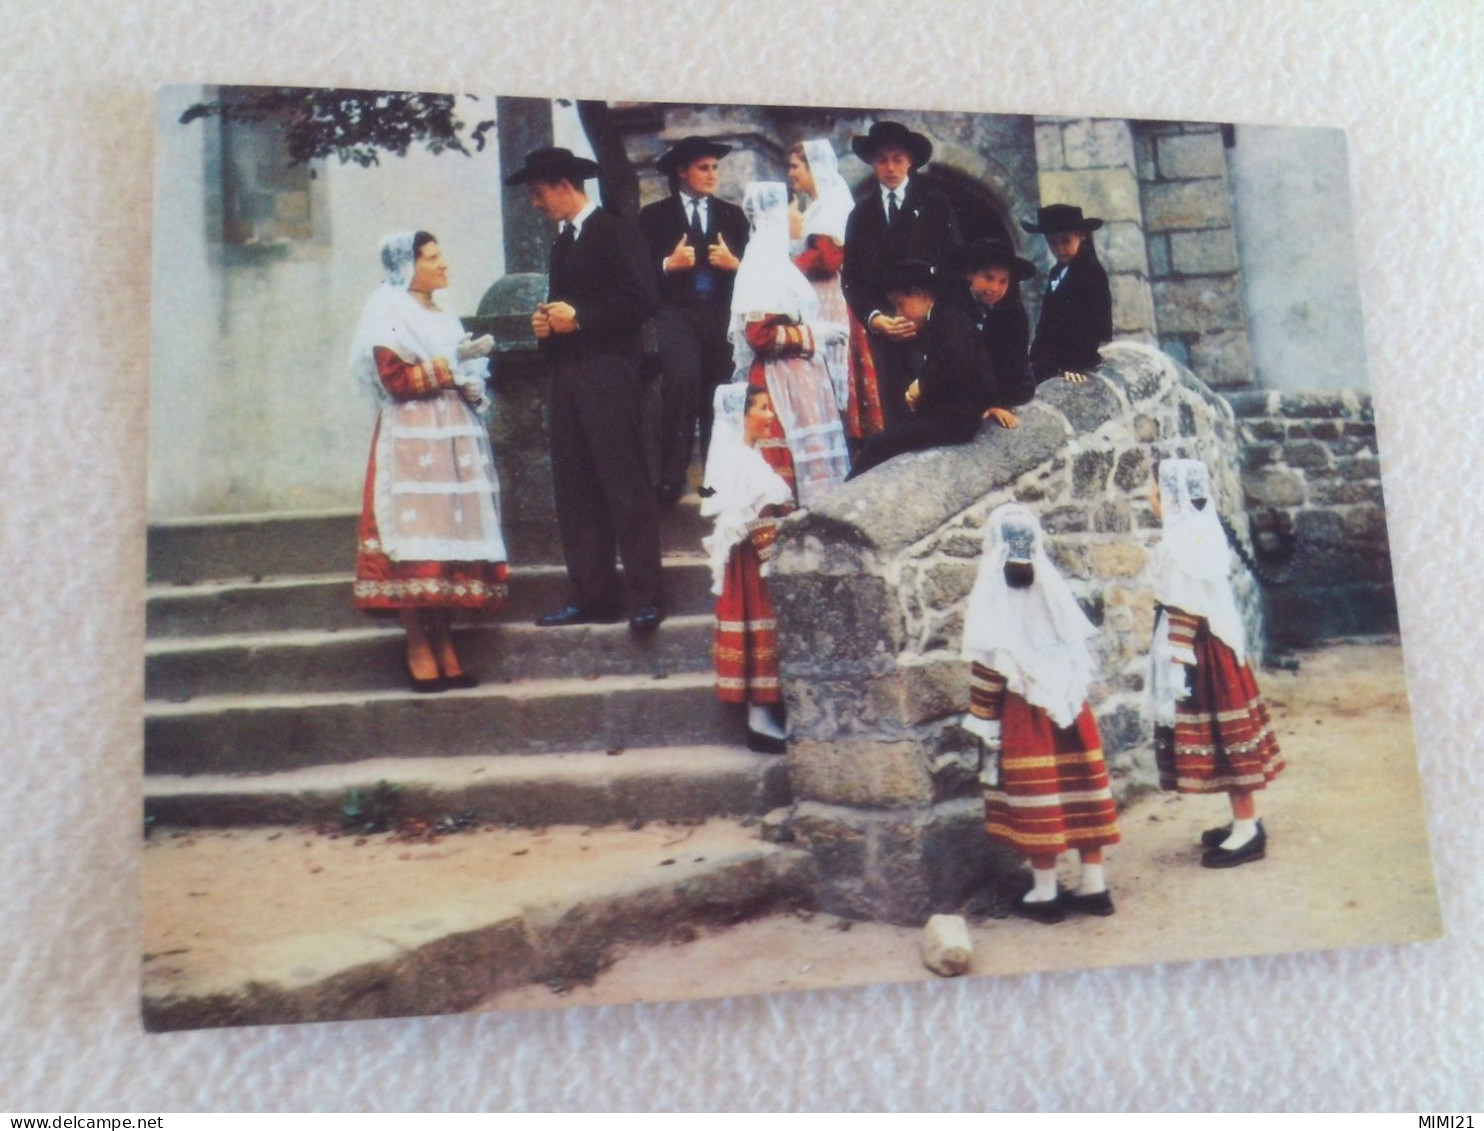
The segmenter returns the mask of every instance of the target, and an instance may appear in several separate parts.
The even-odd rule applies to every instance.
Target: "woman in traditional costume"
[[[776,624],[766,582],[779,517],[793,509],[793,492],[760,452],[759,445],[772,431],[774,415],[768,390],[760,385],[734,383],[717,387],[714,400],[714,424],[706,465],[707,495],[702,499],[701,514],[715,518],[714,532],[702,541],[712,566],[712,592],[718,595],[714,644],[718,697],[724,703],[746,703],[748,747],[761,752],[783,752],[786,734],[779,715],[782,700],[778,677]]]
[[[1150,681],[1156,728],[1156,754],[1162,788],[1187,793],[1226,793],[1230,799],[1233,822],[1204,832],[1202,866],[1223,869],[1264,858],[1267,835],[1257,815],[1255,792],[1264,788],[1285,768],[1264,703],[1246,658],[1244,627],[1229,584],[1230,553],[1216,508],[1207,466],[1199,460],[1165,459],[1156,469],[1151,501],[1164,526],[1157,559],[1158,614],[1151,653]]]
[[[962,725],[981,739],[984,751],[982,780],[989,837],[1030,859],[1034,886],[1013,908],[1020,915],[1045,923],[1060,922],[1068,910],[1107,916],[1115,912],[1103,870],[1103,848],[1120,840],[1098,726],[1086,699],[1095,671],[1088,643],[1096,632],[1046,553],[1042,531],[1034,514],[1020,504],[1005,504],[989,514],[978,575],[967,606],[962,656],[971,661],[970,710]],[[1082,876],[1074,892],[1061,892],[1056,881],[1056,856],[1074,849],[1079,855]]]
[[[471,339],[457,317],[435,304],[432,293],[447,286],[448,268],[434,236],[424,232],[393,234],[383,242],[380,257],[387,276],[363,309],[350,362],[356,382],[375,396],[379,409],[365,480],[354,593],[355,607],[374,613],[399,613],[407,635],[406,665],[410,686],[419,693],[475,685],[457,656],[450,630],[451,609],[497,611],[508,598],[506,551],[500,528],[498,486],[485,419],[489,404],[485,389],[492,338]]]
[[[848,438],[857,441],[884,429],[876,371],[867,334],[847,305],[839,276],[844,259],[845,228],[855,201],[838,170],[838,159],[829,140],[821,138],[795,144],[790,151],[787,176],[790,189],[809,197],[809,207],[800,213],[796,200],[790,203],[789,221],[793,262],[812,283],[819,298],[821,319],[849,325],[849,341],[834,343],[823,351]]]
[[[836,343],[848,341],[848,323],[822,320],[816,290],[788,257],[787,189],[781,182],[751,182],[746,188],[743,207],[753,229],[734,283],[730,337],[734,348],[735,379],[767,387],[775,416],[772,433],[758,447],[776,470],[793,485],[800,505],[813,506],[844,480],[850,465],[845,436],[823,352]]]

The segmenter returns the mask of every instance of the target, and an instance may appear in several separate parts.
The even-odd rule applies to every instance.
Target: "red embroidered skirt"
[[[504,562],[472,561],[392,561],[382,549],[374,511],[374,489],[376,474],[376,437],[373,438],[364,489],[353,597],[354,607],[373,613],[394,612],[409,608],[457,608],[496,612],[509,601],[508,564]]]
[[[1006,690],[1001,713],[1002,748],[999,786],[985,788],[986,827],[990,837],[1026,856],[1050,856],[1072,849],[1093,849],[1119,842],[1120,837],[1096,720],[1086,703],[1070,728],[1057,728],[1045,711]]]
[[[849,398],[844,423],[847,436],[853,439],[862,439],[884,430],[884,421],[880,399],[877,374],[870,348],[868,334],[852,312],[849,316],[850,333],[849,348],[849,373],[850,377]]]
[[[1249,665],[1238,661],[1232,650],[1211,632],[1202,619],[1192,647],[1198,663],[1190,673],[1192,695],[1176,705],[1176,726],[1156,728],[1156,755],[1162,789],[1190,793],[1262,790],[1285,766],[1270,724],[1269,715]]]
[[[776,626],[773,609],[756,551],[749,540],[732,548],[724,577],[722,593],[717,602],[714,647],[718,697],[722,702],[759,704],[780,702]]]

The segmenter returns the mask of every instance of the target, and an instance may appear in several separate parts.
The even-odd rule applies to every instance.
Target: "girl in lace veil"
[[[1044,537],[1034,513],[1019,504],[1005,504],[988,515],[978,574],[965,614],[963,657],[971,661],[970,710],[962,725],[982,741],[986,827],[990,837],[1031,860],[1033,887],[1015,906],[1017,914],[1045,923],[1059,922],[1068,910],[1106,916],[1115,912],[1103,871],[1103,848],[1120,840],[1098,727],[1086,699],[1095,669],[1088,642],[1097,634],[1044,549]],[[1077,851],[1082,871],[1078,888],[1067,894],[1056,883],[1056,857],[1069,849]]]
[[[866,332],[849,309],[841,283],[846,227],[855,200],[838,169],[838,160],[830,140],[817,137],[797,144],[789,152],[788,179],[791,190],[809,197],[808,209],[799,211],[796,197],[790,206],[791,250],[795,263],[816,288],[823,320],[845,323],[849,328],[848,340],[828,346],[824,355],[848,439],[857,441],[884,429],[876,370]]]
[[[714,532],[702,541],[711,563],[712,592],[718,596],[714,645],[718,698],[725,703],[746,703],[748,744],[754,751],[783,752],[785,733],[779,715],[782,700],[778,677],[776,623],[766,582],[779,517],[792,508],[793,491],[759,452],[756,445],[769,433],[773,415],[769,394],[764,386],[734,383],[717,387],[714,399],[714,424],[706,461],[706,494],[700,512],[715,520]]]
[[[848,325],[821,319],[818,294],[788,256],[787,189],[781,182],[749,182],[743,207],[753,229],[734,283],[730,337],[734,347],[735,378],[767,387],[776,419],[774,433],[761,445],[764,456],[795,486],[800,505],[811,506],[842,482],[849,470],[849,459],[834,390],[821,352],[848,337]]]
[[[1208,830],[1202,836],[1204,867],[1225,868],[1264,858],[1267,833],[1257,815],[1255,795],[1285,768],[1266,709],[1247,659],[1245,633],[1230,585],[1230,552],[1218,515],[1208,469],[1200,460],[1166,459],[1157,466],[1150,500],[1162,523],[1163,535],[1156,561],[1156,591],[1159,607],[1150,659],[1150,687],[1156,732],[1156,754],[1162,787],[1185,793],[1227,793],[1231,807],[1233,823]]]
[[[380,252],[385,279],[366,303],[356,332],[349,363],[357,386],[376,400],[378,411],[365,480],[354,593],[355,606],[369,612],[399,614],[407,634],[406,668],[410,685],[418,692],[474,685],[455,651],[450,625],[451,609],[493,611],[504,605],[508,595],[506,552],[500,527],[498,486],[484,413],[488,408],[485,384],[492,338],[471,339],[456,316],[437,307],[432,294],[447,285],[447,267],[434,236],[425,232],[403,232],[385,238]]]

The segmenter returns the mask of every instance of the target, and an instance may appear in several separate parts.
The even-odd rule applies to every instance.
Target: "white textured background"
[[[122,1110],[325,1108],[1386,1108],[1478,1111],[1484,1104],[1484,870],[1479,699],[1484,593],[1477,542],[1484,525],[1484,471],[1477,458],[1481,403],[1481,11],[1471,0],[1425,3],[938,3],[569,4],[569,9],[496,2],[157,0],[108,8],[81,0],[0,0],[0,270],[9,315],[0,334],[4,613],[0,629],[0,1110]],[[1409,947],[671,1005],[143,1036],[137,1018],[142,583],[153,86],[172,81],[338,85],[545,95],[863,104],[1340,126],[1349,131],[1361,284],[1417,730],[1448,939]]]

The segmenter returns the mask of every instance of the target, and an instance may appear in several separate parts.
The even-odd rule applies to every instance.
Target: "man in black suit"
[[[621,553],[630,601],[630,629],[639,634],[652,632],[663,619],[658,517],[644,453],[638,368],[642,325],[658,308],[655,280],[643,238],[630,221],[598,208],[584,193],[585,180],[598,174],[599,166],[562,148],[544,148],[528,154],[523,168],[505,179],[508,185],[528,184],[532,206],[561,225],[551,256],[548,298],[533,315],[532,327],[551,369],[548,415],[557,519],[570,581],[569,604],[536,620],[541,627],[616,621],[622,607],[614,551]]]
[[[913,378],[916,330],[907,319],[895,315],[879,280],[887,269],[906,259],[937,263],[946,251],[961,242],[957,219],[947,198],[914,174],[933,154],[930,140],[894,121],[876,122],[867,134],[851,140],[854,152],[872,166],[876,180],[859,198],[847,221],[842,283],[849,307],[870,333],[871,352],[876,364],[884,419],[888,427],[906,417],[905,391]]]
[[[703,459],[711,434],[713,389],[730,377],[734,361],[728,335],[733,282],[749,233],[749,224],[741,209],[715,197],[719,161],[732,147],[699,137],[685,137],[658,160],[657,165],[670,179],[672,196],[644,207],[638,218],[659,282],[661,304],[658,322],[662,377],[661,451],[657,497],[662,506],[672,506],[684,493],[696,424],[699,419]]]
[[[1006,405],[1007,396],[997,388],[983,340],[964,303],[939,300],[939,292],[953,286],[936,277],[931,264],[907,259],[889,268],[874,281],[888,299],[894,315],[913,324],[924,353],[920,378],[911,384],[903,397],[912,414],[867,439],[851,470],[851,479],[902,453],[972,441],[983,419],[990,419],[1002,427],[1015,428],[1019,421]]]

